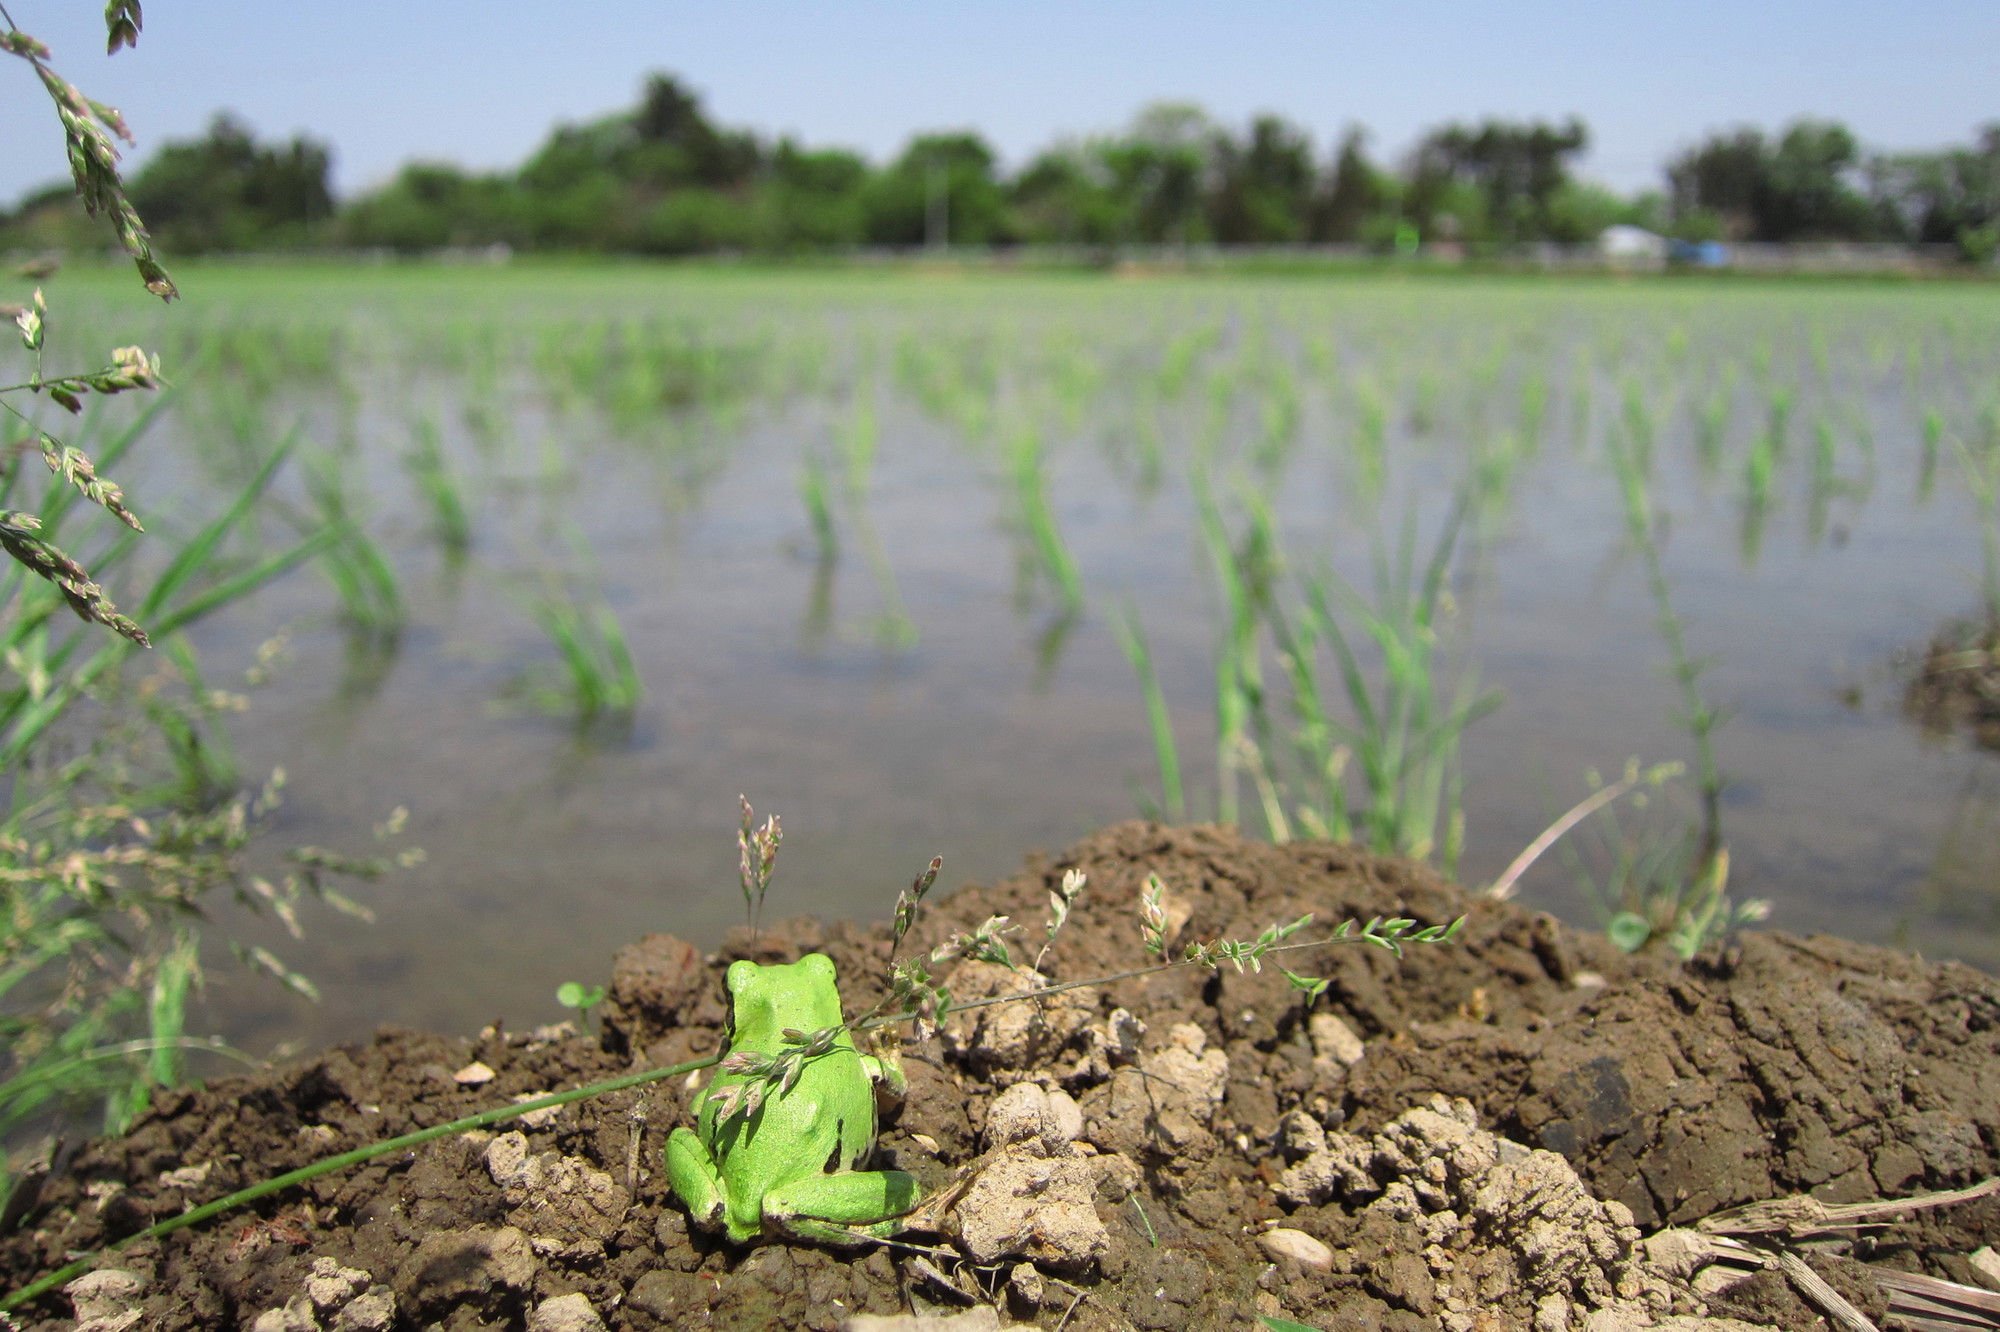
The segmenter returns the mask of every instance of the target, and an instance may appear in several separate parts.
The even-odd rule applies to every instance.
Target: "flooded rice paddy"
[[[157,561],[277,446],[292,444],[259,518],[269,546],[345,515],[356,537],[188,632],[208,684],[245,695],[228,731],[245,782],[285,767],[287,795],[264,845],[370,850],[369,828],[400,804],[425,861],[358,889],[376,924],[309,909],[302,939],[223,910],[222,924],[281,954],[320,985],[316,1007],[227,965],[211,970],[213,1022],[249,1048],[352,1037],[383,1021],[454,1031],[554,1019],[557,983],[603,980],[615,948],[652,929],[711,944],[743,917],[733,845],[739,792],[785,821],[770,913],[878,917],[933,853],[948,884],[993,878],[1106,822],[1172,807],[1141,677],[1151,674],[1172,726],[1184,814],[1299,835],[1341,810],[1365,824],[1365,775],[1337,728],[1355,720],[1328,641],[1314,654],[1331,734],[1305,744],[1283,638],[1240,618],[1243,596],[1268,595],[1273,624],[1310,625],[1314,590],[1374,688],[1385,666],[1365,617],[1454,535],[1428,644],[1443,712],[1491,690],[1499,704],[1468,724],[1421,830],[1436,861],[1453,855],[1452,785],[1463,802],[1461,878],[1487,884],[1553,818],[1634,760],[1687,764],[1690,775],[1528,871],[1519,898],[1590,926],[1619,906],[1597,889],[1623,838],[1684,823],[1695,808],[1695,752],[1627,499],[1635,479],[1702,696],[1724,713],[1713,733],[1732,896],[1770,899],[1771,921],[2000,966],[2000,758],[1905,715],[1912,661],[1947,622],[1986,615],[2000,418],[2000,307],[1990,286],[1365,278],[1307,279],[737,272],[640,268],[189,269],[184,303],[161,313],[108,273],[57,276],[52,356],[138,340],[164,352],[177,393],[114,473],[148,522]],[[124,400],[78,429],[85,446],[139,412]]]

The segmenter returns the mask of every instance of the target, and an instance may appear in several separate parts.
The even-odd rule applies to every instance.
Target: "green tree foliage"
[[[1221,244],[1291,242],[1306,240],[1317,173],[1308,133],[1271,114],[1256,117],[1246,140],[1239,142],[1226,135],[1216,135],[1212,152],[1215,178],[1207,209],[1212,238]]]
[[[1885,223],[1902,235],[1920,242],[1957,244],[1971,260],[1990,261],[2000,246],[2000,121],[1983,127],[1974,146],[1935,153],[1890,156],[1873,163],[1870,174],[1876,198],[1885,202]]]
[[[1688,233],[1718,233],[1730,239],[1773,242],[1879,238],[1879,211],[1862,191],[1862,163],[1859,145],[1852,133],[1838,122],[1807,119],[1793,123],[1774,142],[1754,127],[1712,136],[1674,159],[1668,167],[1675,219]]]
[[[1535,242],[1589,243],[1611,224],[1630,223],[1687,237],[1758,241],[1889,240],[1955,244],[1973,261],[2000,250],[2000,122],[1983,130],[1972,145],[1928,153],[1870,156],[1839,122],[1803,119],[1772,135],[1753,127],[1713,133],[1668,164],[1665,193],[1625,198],[1572,174],[1590,136],[1581,120],[1448,123],[1429,132],[1395,171],[1370,160],[1365,130],[1350,127],[1323,158],[1306,129],[1269,113],[1232,128],[1191,103],[1155,103],[1120,132],[1059,141],[1007,175],[990,143],[969,130],[917,135],[883,167],[841,148],[815,148],[717,124],[692,89],[672,75],[651,75],[627,110],[555,129],[517,170],[476,174],[447,163],[415,163],[336,212],[327,190],[328,150],[307,138],[262,145],[240,123],[221,115],[202,139],[167,144],[137,176],[131,193],[170,250],[185,252],[337,244],[412,252],[503,244],[525,249],[682,255],[713,252],[795,253],[869,246],[1059,244],[1080,246],[1335,243],[1390,248],[1400,236],[1465,242],[1482,251]],[[87,221],[69,189],[33,193],[0,222],[0,248],[90,249],[102,243],[103,223]]]
[[[296,245],[312,238],[313,229],[331,223],[334,209],[328,179],[331,157],[327,147],[301,135],[284,144],[259,144],[248,128],[225,113],[214,118],[204,139],[166,144],[131,181],[128,192],[164,250],[186,253]]]
[[[349,245],[418,252],[442,248],[524,243],[527,234],[522,196],[513,178],[501,174],[469,175],[452,164],[419,162],[405,167],[389,185],[350,204],[341,217],[341,237]]]
[[[1365,153],[1366,131],[1353,126],[1343,135],[1331,171],[1313,202],[1309,224],[1311,241],[1345,243],[1387,240],[1393,224],[1385,231],[1382,225],[1400,204],[1400,190],[1394,178],[1375,167]]]
[[[1111,175],[1113,193],[1126,202],[1127,220],[1121,239],[1158,244],[1184,244],[1210,240],[1203,209],[1219,132],[1202,108],[1184,103],[1159,103],[1141,112],[1128,136],[1102,145],[1099,151]]]
[[[1006,196],[996,174],[997,158],[990,146],[975,133],[916,136],[892,166],[864,184],[868,239],[877,245],[908,246],[928,243],[989,244],[1012,239]]]
[[[1049,149],[1032,160],[1017,177],[1012,187],[1012,203],[1017,226],[1023,238],[1040,243],[1108,245],[1125,238],[1130,210],[1116,188],[1110,169],[1097,146],[1072,142]]]
[[[1414,152],[1405,210],[1424,236],[1507,242],[1552,238],[1554,203],[1569,181],[1569,164],[1588,144],[1587,128],[1573,117],[1561,126],[1488,120],[1474,127],[1451,123],[1429,133]]]

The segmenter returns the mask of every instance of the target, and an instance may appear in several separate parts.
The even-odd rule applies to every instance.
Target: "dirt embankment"
[[[1810,1316],[1779,1290],[1710,1306],[1653,1259],[1640,1237],[1732,1206],[1799,1192],[1837,1203],[1964,1185],[2000,1171],[2000,981],[1833,939],[1753,933],[1693,966],[1635,957],[1513,905],[1473,900],[1427,871],[1329,844],[1262,845],[1217,828],[1112,827],[1000,884],[952,893],[918,928],[923,947],[999,913],[1037,929],[1065,869],[1082,868],[1090,884],[1042,969],[1055,982],[1127,970],[1143,961],[1135,905],[1148,872],[1162,876],[1178,940],[1244,937],[1295,915],[1468,919],[1459,943],[1392,956],[1354,943],[1285,960],[1333,983],[1310,1010],[1281,975],[1179,970],[957,1016],[937,1039],[905,1047],[909,1099],[881,1133],[878,1162],[916,1172],[937,1201],[935,1254],[774,1244],[738,1249],[690,1228],[665,1186],[658,1153],[693,1092],[683,1080],[612,1095],[319,1180],[246,1213],[125,1250],[96,1284],[36,1306],[24,1328],[159,1329],[257,1327],[263,1332],[385,1332],[391,1328],[837,1328],[857,1314],[994,1304],[1006,1319],[1054,1328],[1245,1328],[1263,1312],[1325,1328],[1560,1329],[1681,1325],[1706,1312],[1805,1326]],[[128,1138],[82,1151],[0,1252],[8,1288],[80,1251],[280,1170],[503,1101],[713,1052],[722,1036],[722,968],[737,955],[778,962],[818,949],[835,959],[852,1010],[877,997],[887,932],[799,919],[712,955],[655,935],[620,954],[603,1044],[576,1036],[380,1034],[376,1041],[170,1097]],[[1964,1255],[2000,1240],[2000,1201],[1990,1198],[1856,1233],[1846,1256],[1971,1283]],[[960,1000],[1018,985],[1002,969],[970,966],[953,985]],[[477,1062],[494,1075],[472,1086],[454,1079]]]

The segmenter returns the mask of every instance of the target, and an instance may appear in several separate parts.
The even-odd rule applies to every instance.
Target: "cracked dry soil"
[[[1813,1323],[1768,1282],[1708,1301],[1649,1261],[1643,1236],[1740,1204],[1803,1191],[1837,1203],[1964,1185],[2000,1172],[2000,982],[1980,972],[1834,939],[1752,932],[1693,964],[1633,956],[1516,905],[1473,899],[1427,870],[1327,843],[1266,846],[1221,828],[1115,825],[1001,883],[941,897],[917,929],[922,947],[998,913],[1035,928],[1066,868],[1083,868],[1090,883],[1042,970],[1054,981],[1113,973],[1141,963],[1135,904],[1148,872],[1161,875],[1180,940],[1251,936],[1276,919],[1403,914],[1429,924],[1469,916],[1459,943],[1394,956],[1350,943],[1287,964],[1333,980],[1310,1013],[1280,975],[1180,970],[957,1016],[937,1039],[904,1047],[910,1095],[881,1131],[877,1163],[911,1170],[951,1206],[931,1219],[956,1257],[776,1244],[737,1249],[690,1228],[666,1189],[659,1151],[693,1091],[682,1081],[617,1093],[327,1177],[210,1224],[127,1248],[83,1285],[24,1311],[23,1329],[380,1332],[396,1329],[840,1328],[857,1315],[995,1305],[1005,1321],[1073,1329],[1244,1329],[1265,1312],[1326,1329],[1579,1330]],[[80,1151],[0,1248],[0,1277],[9,1289],[83,1251],[272,1173],[494,1104],[711,1053],[721,1038],[726,962],[830,954],[853,1012],[876,1000],[887,929],[797,919],[706,956],[685,941],[652,935],[620,953],[602,1041],[556,1032],[459,1038],[385,1029],[374,1041],[168,1096],[129,1136]],[[1860,1230],[1843,1254],[1816,1259],[1864,1304],[1871,1291],[1854,1258],[1974,1284],[1963,1255],[2000,1240],[2000,1197]],[[961,1000],[1018,984],[1000,969],[969,965],[952,988]],[[452,1076],[477,1061],[494,1076],[469,1087]]]

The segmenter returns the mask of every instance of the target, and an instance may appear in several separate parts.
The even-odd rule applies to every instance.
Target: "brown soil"
[[[917,928],[922,946],[1001,913],[1039,933],[1049,891],[1075,866],[1090,884],[1043,969],[1054,980],[1104,975],[1142,962],[1134,905],[1149,870],[1162,876],[1181,940],[1247,936],[1293,915],[1468,919],[1459,943],[1394,956],[1356,944],[1291,957],[1290,966],[1334,979],[1312,1022],[1282,976],[1185,969],[961,1016],[937,1039],[905,1047],[908,1101],[882,1128],[878,1155],[942,1194],[975,1158],[986,1168],[940,1238],[910,1237],[971,1258],[774,1243],[739,1249],[689,1227],[664,1185],[658,1153],[691,1092],[680,1080],[581,1102],[511,1137],[471,1134],[320,1180],[244,1213],[126,1249],[108,1265],[136,1277],[109,1304],[76,1297],[92,1327],[294,1329],[578,1327],[838,1328],[850,1315],[997,1303],[1007,1318],[1051,1328],[1245,1328],[1260,1311],[1324,1328],[1562,1329],[1614,1304],[1637,1322],[1704,1311],[1697,1297],[1645,1267],[1637,1235],[1791,1192],[1838,1203],[1964,1185],[2000,1171],[2000,985],[1982,973],[1833,939],[1756,932],[1693,964],[1636,956],[1511,904],[1472,899],[1426,870],[1323,843],[1266,846],[1216,828],[1112,827],[1000,884],[951,894]],[[710,1053],[719,1041],[726,961],[830,954],[853,1009],[875,1000],[886,931],[797,919],[710,956],[663,935],[621,953],[603,1039],[487,1033],[477,1040],[384,1030],[373,1042],[168,1097],[130,1136],[81,1151],[0,1250],[0,1283],[11,1289],[73,1255],[274,1172],[517,1097]],[[1817,1263],[1861,1304],[1874,1297],[1851,1257],[1970,1282],[1965,1254],[2000,1241],[2000,1198],[1870,1228]],[[1761,1277],[1712,1312],[1800,1327],[1810,1315]],[[70,1328],[73,1298],[55,1294],[26,1313],[24,1328]],[[971,970],[954,986],[962,1000],[1005,984],[1004,972]],[[1260,1236],[1272,1222],[1301,1235],[1285,1255]],[[452,1079],[476,1060],[496,1074],[476,1087]]]

